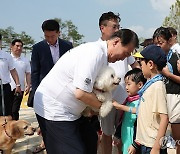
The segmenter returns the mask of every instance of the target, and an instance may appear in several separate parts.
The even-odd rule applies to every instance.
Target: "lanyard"
[[[173,73],[173,69],[171,63],[170,65],[169,61],[172,56],[173,52],[171,49],[168,53],[167,58],[167,66],[170,72]]]

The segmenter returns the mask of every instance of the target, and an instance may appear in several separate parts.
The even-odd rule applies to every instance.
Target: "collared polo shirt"
[[[128,57],[123,60],[116,61],[115,63],[109,63],[109,67],[110,65],[115,71],[116,75],[120,78],[121,78],[121,80],[119,84],[115,90],[113,91],[112,96],[113,94],[113,99],[118,101],[119,102],[123,103],[127,96],[128,96],[126,91],[124,78],[125,74],[129,71],[128,65],[132,65],[135,61],[135,58],[132,56],[130,56]],[[98,41],[102,41],[101,37],[100,39],[99,37]]]
[[[108,58],[107,57],[107,41],[101,42],[92,42],[83,44],[68,51],[62,56],[42,81],[36,91],[34,99],[34,109],[37,114],[44,118],[48,120],[59,121],[73,121],[77,119],[81,116],[81,112],[84,110],[87,105],[80,101],[75,98],[75,92],[76,88],[78,88],[89,93],[92,92],[95,79],[101,68],[107,65]]]
[[[9,83],[11,82],[10,75],[10,70],[13,70],[15,68],[13,60],[11,55],[8,53],[4,51],[0,50],[0,79],[2,79],[2,83],[5,84]]]
[[[13,56],[14,65],[18,74],[19,80],[21,86],[21,90],[24,91],[25,89],[25,81],[26,73],[30,73],[31,72],[30,63],[27,59],[28,58],[22,57],[23,56],[17,58],[11,54],[12,58]],[[11,75],[11,81],[10,85],[11,83],[11,88],[12,90],[16,88],[16,85]]]

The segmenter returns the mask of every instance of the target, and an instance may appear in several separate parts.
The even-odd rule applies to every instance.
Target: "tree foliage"
[[[180,0],[176,0],[176,3],[174,4],[170,7],[170,11],[169,16],[166,17],[163,23],[163,26],[168,27],[170,26],[171,27],[175,28],[177,30],[178,34],[178,40],[180,43]]]
[[[84,36],[80,34],[79,35],[78,29],[72,22],[71,20],[64,21],[64,22],[59,18],[55,18],[55,20],[59,22],[60,26],[61,38],[67,40],[71,41],[73,44],[73,46],[76,46],[82,43],[83,43],[82,39]]]
[[[1,33],[3,37],[2,42],[2,48],[6,48],[9,52],[10,50],[10,45],[13,39],[21,39],[24,45],[23,47],[23,51],[24,53],[29,52],[32,50],[32,46],[33,46],[35,42],[33,38],[27,34],[26,33],[25,31],[20,32],[22,33],[17,33],[15,32],[13,27],[11,26],[10,26],[5,29],[0,29],[0,35]],[[79,33],[77,27],[73,24],[71,20],[64,21],[64,22],[59,18],[55,18],[55,20],[59,22],[60,26],[61,38],[67,40],[71,41],[73,44],[73,46],[76,46],[82,43],[82,39],[84,36],[80,34]]]
[[[2,47],[7,49],[10,50],[10,46],[11,42],[15,39],[21,39],[24,45],[23,48],[24,48],[23,52],[25,53],[30,51],[32,47],[32,46],[35,42],[33,38],[32,40],[32,37],[27,34],[25,33],[27,32],[22,31],[21,33],[17,33],[15,32],[13,27],[11,26],[10,26],[5,29],[0,29],[0,33],[1,33],[3,37],[2,42],[3,47],[2,45]]]

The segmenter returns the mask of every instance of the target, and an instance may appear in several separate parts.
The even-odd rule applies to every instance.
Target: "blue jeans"
[[[151,147],[147,147],[143,145],[141,145],[141,154],[150,154],[152,148]],[[167,149],[161,149],[160,152],[160,154],[167,154]]]

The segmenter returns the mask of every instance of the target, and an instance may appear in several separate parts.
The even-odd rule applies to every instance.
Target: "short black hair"
[[[122,45],[124,45],[124,46],[130,43],[131,42],[133,42],[136,48],[140,47],[139,46],[139,40],[137,34],[133,31],[129,29],[122,29],[120,30],[119,30],[112,35],[110,39],[112,39],[116,37],[120,38],[121,40]]]
[[[11,43],[12,46],[14,46],[16,42],[20,42],[22,45],[23,47],[23,43],[21,39],[14,39]]]
[[[2,40],[2,35],[0,33],[0,40]]]
[[[155,64],[156,64],[158,72],[159,71],[163,71],[161,70],[165,67],[161,65],[157,65],[157,64],[153,62]],[[142,58],[141,57],[141,61],[143,61],[147,64],[150,60],[151,59]],[[151,61],[152,61],[153,60],[151,60]],[[166,64],[166,63],[165,62],[165,64]]]
[[[107,13],[103,13],[99,19],[99,26],[107,24],[106,23],[106,21],[111,20],[117,20],[119,23],[121,20],[122,19],[118,16],[120,16],[119,13],[117,15],[112,12],[105,12]]]
[[[176,29],[172,27],[168,27],[168,29],[172,35],[177,35],[177,33]]]
[[[146,83],[147,79],[145,79],[141,69],[137,68],[135,68],[129,71],[125,74],[124,78],[127,78],[128,76],[128,80],[131,76],[132,81],[136,83],[137,85],[140,81],[141,82],[144,84]]]
[[[172,37],[172,36],[168,28],[162,27],[160,27],[156,29],[153,35],[153,41],[155,38],[162,37],[167,41]]]
[[[139,44],[145,48],[147,46],[153,44],[153,39],[151,38],[147,38],[149,39],[145,39],[142,43]]]
[[[42,25],[42,28],[43,32],[46,31],[59,31],[60,30],[60,26],[58,22],[56,20],[50,19],[45,21],[44,21]]]

